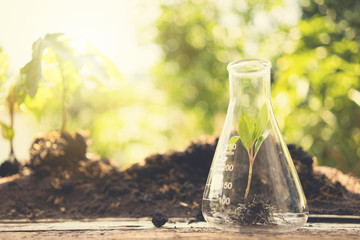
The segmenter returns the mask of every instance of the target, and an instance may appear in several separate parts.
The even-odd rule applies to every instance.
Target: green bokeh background
[[[168,1],[160,2],[161,15],[145,29],[139,29],[139,37],[151,28],[157,33],[152,41],[161,48],[161,58],[146,75],[131,79],[125,78],[107,58],[93,48],[88,51],[100,56],[110,77],[105,81],[98,76],[91,74],[77,74],[68,98],[69,130],[88,129],[91,137],[91,151],[112,159],[122,167],[143,159],[146,155],[172,148],[183,148],[188,141],[203,135],[218,135],[222,127],[228,103],[228,79],[226,67],[230,61],[245,58],[266,58],[272,62],[272,102],[280,129],[287,142],[299,145],[316,157],[319,164],[333,167],[360,177],[360,56],[359,52],[360,34],[360,2],[355,1],[307,0],[296,1],[284,0],[234,0],[224,1],[196,0],[190,1]],[[59,112],[60,104],[56,85],[57,71],[52,62],[52,54],[50,50],[43,55],[44,77],[36,97],[27,100],[21,110],[36,113],[44,129],[59,129]],[[0,80],[3,84],[6,80],[4,73],[6,67],[5,54],[0,57]]]

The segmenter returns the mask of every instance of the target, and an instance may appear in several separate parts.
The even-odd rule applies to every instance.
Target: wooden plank
[[[62,238],[79,240],[84,239],[191,239],[219,239],[223,240],[232,239],[280,239],[298,239],[302,240],[317,239],[353,239],[360,239],[360,224],[326,223],[307,223],[305,226],[294,232],[281,234],[246,234],[226,232],[211,228],[204,222],[188,224],[187,219],[173,219],[160,228],[155,228],[149,219],[100,219],[96,220],[76,221],[68,221],[44,220],[40,222],[29,223],[17,221],[9,221],[4,224],[4,219],[0,224],[0,239],[64,239]]]

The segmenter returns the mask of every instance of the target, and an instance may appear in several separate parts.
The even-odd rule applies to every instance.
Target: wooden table
[[[226,232],[210,228],[206,222],[200,222],[188,224],[188,219],[172,219],[161,228],[154,227],[149,218],[135,219],[114,218],[109,219],[83,220],[39,220],[35,222],[30,222],[26,220],[0,220],[0,239],[8,240],[19,239],[74,239],[78,240],[85,239],[186,239],[219,239],[223,240],[232,239],[275,239],[279,240],[284,239],[289,239],[293,240],[300,239],[308,240],[317,239],[325,240],[334,239],[353,239],[351,240],[360,239],[360,222],[356,221],[344,221],[341,223],[335,223],[331,220],[323,222],[307,222],[305,226],[294,232],[281,234],[246,234]]]

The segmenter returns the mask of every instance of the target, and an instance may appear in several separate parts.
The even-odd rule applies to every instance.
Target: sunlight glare
[[[144,73],[159,57],[159,50],[151,44],[147,45],[140,44],[141,40],[138,34],[139,23],[149,23],[153,21],[157,15],[158,11],[152,11],[152,15],[146,14],[146,9],[141,9],[141,0],[132,1],[102,0],[79,0],[75,1],[69,0],[34,0],[32,1],[20,0],[14,1],[0,2],[0,27],[2,30],[2,37],[0,44],[11,59],[11,70],[15,72],[29,61],[31,56],[31,46],[33,42],[49,33],[64,33],[66,38],[70,39],[74,48],[81,52],[85,51],[86,47],[90,44],[101,52],[117,65],[120,71],[124,74],[131,74]],[[137,19],[139,15],[143,16],[141,22]],[[152,9],[158,7],[153,6]]]

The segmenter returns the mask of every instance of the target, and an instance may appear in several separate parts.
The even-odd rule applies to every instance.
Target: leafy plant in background
[[[72,58],[73,55],[72,50],[68,45],[58,39],[62,34],[48,34],[43,38],[41,38],[34,42],[32,48],[32,60],[23,67],[20,71],[24,78],[28,81],[31,86],[30,96],[33,98],[38,90],[39,82],[42,78],[42,56],[45,49],[49,47],[53,49],[57,53],[57,57],[60,62],[66,59]],[[62,78],[62,86],[61,93],[62,91],[63,101],[62,122],[61,131],[63,131],[65,127],[66,120],[65,105],[65,92],[66,92],[64,83],[66,79]],[[62,68],[60,71],[62,75],[63,73]],[[60,63],[59,65],[60,69],[62,67]]]
[[[244,114],[240,114],[238,122],[238,132],[239,136],[233,136],[229,141],[229,145],[231,146],[240,140],[248,153],[249,163],[249,167],[248,180],[244,198],[246,202],[249,192],[251,183],[253,166],[256,157],[261,145],[267,137],[268,133],[265,131],[268,121],[268,111],[265,103],[261,108],[257,116],[256,123],[247,113],[245,109],[243,113]],[[232,151],[232,148],[229,149]]]
[[[176,136],[184,136],[190,130],[179,129],[176,124],[181,121],[184,117],[179,110],[166,105],[162,100],[163,94],[155,88],[149,78],[142,80],[140,90],[138,79],[124,79],[116,65],[100,52],[92,46],[87,47],[85,53],[79,54],[72,49],[65,51],[70,53],[63,57],[63,61],[58,61],[58,55],[64,53],[58,48],[54,49],[52,42],[56,41],[63,45],[63,36],[59,34],[54,35],[50,34],[36,41],[33,45],[33,58],[22,70],[24,76],[30,78],[32,82],[34,98],[26,97],[24,104],[27,110],[35,115],[41,123],[40,129],[53,129],[59,128],[59,118],[63,124],[65,130],[82,128],[90,131],[92,143],[89,149],[105,157],[110,157],[122,166],[140,161],[153,152],[159,152],[174,146],[174,141],[178,141],[177,146],[183,143],[184,137],[177,139],[172,138],[176,129]],[[59,117],[62,112],[66,114],[66,122]],[[64,76],[61,75],[59,64],[61,64]],[[173,142],[168,141],[164,135]]]
[[[25,79],[20,76],[10,78],[7,74],[8,63],[7,56],[0,50],[0,90],[1,101],[5,107],[9,115],[10,120],[8,124],[0,121],[2,135],[5,139],[9,141],[10,146],[10,150],[8,159],[8,163],[14,165],[15,168],[18,167],[18,162],[15,155],[13,141],[15,134],[14,128],[14,124],[15,112],[24,101],[25,98],[29,92],[28,84],[27,84]]]
[[[5,100],[5,105],[10,117],[10,121],[9,125],[4,123],[5,122],[0,122],[2,132],[2,136],[9,141],[10,145],[9,161],[12,162],[17,161],[14,152],[13,140],[15,135],[14,126],[14,115],[16,110],[24,100],[26,95],[26,91],[25,86],[21,77],[17,77],[7,81],[8,85],[6,91],[7,92]]]
[[[99,55],[93,54],[79,55],[68,45],[68,40],[64,40],[62,34],[48,34],[43,38],[41,38],[34,42],[32,48],[32,59],[21,69],[16,77],[9,78],[6,74],[8,66],[8,57],[0,51],[0,97],[1,103],[5,106],[10,118],[9,125],[4,122],[0,122],[2,136],[9,141],[10,147],[9,159],[3,163],[6,165],[1,165],[1,175],[5,174],[16,173],[18,168],[19,164],[15,156],[13,140],[15,135],[14,124],[15,111],[24,103],[30,109],[37,105],[39,99],[46,101],[48,99],[40,99],[43,97],[40,93],[48,92],[48,89],[44,89],[40,83],[47,81],[42,73],[57,69],[56,73],[51,75],[51,79],[58,76],[60,92],[62,106],[61,107],[62,117],[61,128],[61,132],[65,132],[67,120],[67,110],[66,105],[68,96],[71,92],[71,88],[78,75],[78,69],[88,66],[104,80],[107,76],[106,71],[98,60]],[[48,65],[44,68],[42,66],[45,61]],[[41,104],[36,108],[44,108]],[[5,170],[10,168],[14,170]],[[49,62],[49,59],[53,60]]]
[[[46,47],[50,46],[67,55],[70,53],[60,49],[63,48],[60,43],[55,40],[60,34],[48,34],[44,39],[40,39],[33,44],[33,51],[32,60],[22,68],[17,76],[11,78],[6,75],[8,64],[7,57],[0,51],[0,82],[1,98],[5,107],[8,112],[10,120],[8,124],[0,121],[2,136],[9,141],[10,147],[10,151],[8,161],[13,164],[18,164],[16,157],[15,157],[13,140],[15,135],[14,122],[15,112],[27,97],[34,98],[37,92],[40,79],[41,79],[41,57],[42,53]]]
[[[60,90],[61,116],[61,124],[60,131],[62,132],[66,131],[67,123],[67,105],[69,96],[75,88],[74,86],[79,80],[79,70],[84,66],[90,66],[91,70],[99,74],[102,79],[106,79],[107,75],[106,70],[98,60],[98,56],[92,55],[93,54],[83,55],[77,54],[74,49],[70,46],[69,41],[63,38],[63,34],[58,33],[54,34],[48,34],[43,38],[41,38],[33,43],[32,52],[32,60],[21,69],[21,74],[29,85],[30,90],[29,95],[33,98],[39,89],[40,80],[57,82],[57,85]],[[50,79],[45,79],[43,71],[53,71],[50,75]],[[43,70],[43,61],[49,67]],[[28,107],[31,109],[33,105],[29,102]],[[43,53],[47,50],[47,54]],[[47,57],[43,58],[45,54]]]

